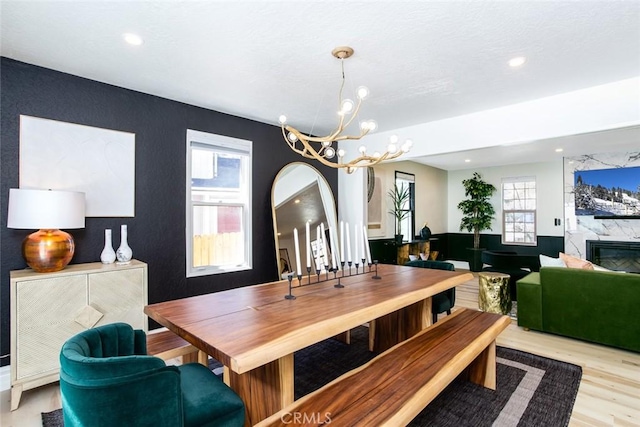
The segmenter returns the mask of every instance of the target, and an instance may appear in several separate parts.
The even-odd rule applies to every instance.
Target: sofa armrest
[[[536,330],[543,330],[542,315],[542,292],[540,282],[540,273],[534,271],[516,282],[518,299],[517,317],[518,325],[519,326]]]

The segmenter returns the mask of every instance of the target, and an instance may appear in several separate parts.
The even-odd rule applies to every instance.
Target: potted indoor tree
[[[396,243],[401,244],[404,236],[401,234],[401,222],[409,215],[409,211],[404,206],[409,202],[410,194],[409,186],[400,185],[400,187],[396,184],[393,189],[388,192],[390,199],[391,197],[392,209],[388,212],[394,216],[396,224],[396,233],[395,235]]]
[[[475,272],[481,271],[482,267],[481,253],[483,249],[480,248],[480,232],[484,230],[491,230],[491,222],[494,217],[495,211],[489,200],[492,195],[496,191],[496,187],[489,183],[483,181],[479,173],[474,172],[473,177],[462,181],[467,199],[460,202],[457,207],[462,211],[463,215],[460,225],[460,231],[465,229],[474,234],[473,248],[470,248],[472,254],[469,262],[470,270]]]

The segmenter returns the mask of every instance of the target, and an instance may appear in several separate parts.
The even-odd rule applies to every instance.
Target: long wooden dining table
[[[252,425],[280,410],[294,401],[294,352],[369,322],[373,326],[370,331],[370,343],[376,351],[382,351],[410,337],[431,324],[431,296],[470,280],[473,276],[469,273],[390,265],[378,265],[379,279],[372,279],[373,271],[341,278],[342,288],[336,288],[337,279],[313,284],[317,276],[311,276],[311,285],[293,288],[294,299],[284,299],[290,289],[286,280],[147,305],[143,311],[151,318],[219,361],[224,365],[225,382],[235,390],[245,403],[247,410],[246,425]],[[305,275],[302,282],[306,285],[309,279]]]

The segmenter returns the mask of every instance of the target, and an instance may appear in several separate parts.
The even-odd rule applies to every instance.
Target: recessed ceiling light
[[[300,199],[296,199],[294,202],[295,204],[299,204],[300,203]]]
[[[468,159],[463,160],[466,162],[464,163],[467,163],[472,162],[470,161],[472,160]]]
[[[131,33],[124,33],[123,36],[124,40],[128,43],[135,46],[138,46],[144,43],[141,37],[135,34]]]
[[[555,152],[559,152],[557,153],[562,152],[563,152],[563,148],[557,148],[556,147]]]
[[[518,56],[520,57],[515,57],[508,61],[509,66],[514,67],[518,67],[522,65],[526,62],[526,58],[522,56]]]

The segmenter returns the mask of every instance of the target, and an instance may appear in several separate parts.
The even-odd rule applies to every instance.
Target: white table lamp
[[[22,189],[10,189],[9,197],[7,227],[13,229],[35,229],[39,230],[26,237],[22,245],[22,254],[28,265],[36,272],[50,272],[62,270],[70,261],[74,253],[75,245],[72,235],[60,230],[61,228],[70,229],[85,228],[85,194],[81,192],[50,190]]]

